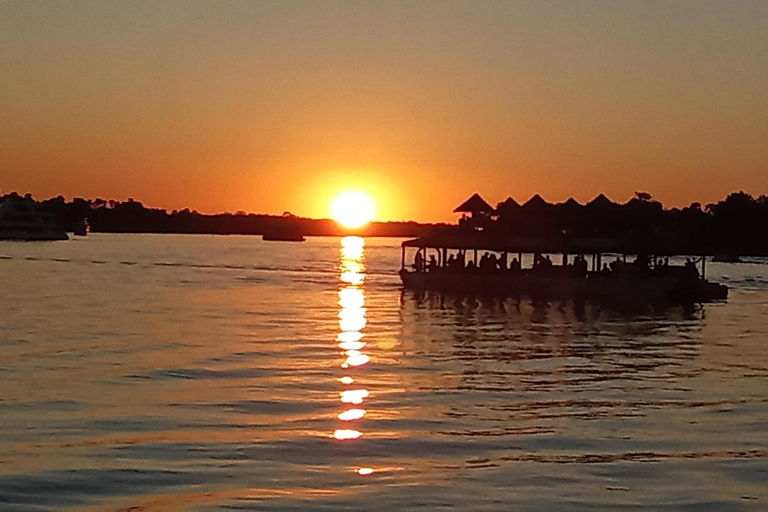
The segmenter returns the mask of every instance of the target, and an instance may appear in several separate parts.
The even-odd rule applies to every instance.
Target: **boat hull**
[[[501,296],[526,296],[534,298],[581,299],[608,301],[652,302],[659,301],[692,302],[703,302],[727,299],[727,287],[700,279],[688,282],[663,276],[639,277],[603,277],[587,278],[539,276],[522,274],[510,275],[493,275],[434,272],[412,272],[401,269],[400,276],[406,289],[462,294],[475,294]]]

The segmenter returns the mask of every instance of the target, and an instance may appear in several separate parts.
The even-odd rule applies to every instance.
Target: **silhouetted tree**
[[[651,202],[652,198],[651,194],[647,192],[635,192],[635,198],[640,201],[647,202]]]

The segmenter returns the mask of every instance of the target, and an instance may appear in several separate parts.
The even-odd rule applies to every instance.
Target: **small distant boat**
[[[298,242],[302,242],[306,240],[305,236],[301,234],[274,233],[261,235],[264,241],[277,241]]]
[[[0,204],[0,240],[33,241],[45,241],[68,240],[69,238],[65,231],[59,228],[51,215],[40,211],[36,204],[29,200],[15,200],[11,199]]]
[[[76,223],[73,229],[73,234],[76,236],[86,236],[90,231],[90,226],[87,220],[87,218],[83,218],[81,221]]]
[[[297,242],[301,242],[305,241],[305,237],[301,230],[301,228],[292,224],[289,224],[278,227],[276,227],[267,231],[261,236],[264,241],[276,241]]]

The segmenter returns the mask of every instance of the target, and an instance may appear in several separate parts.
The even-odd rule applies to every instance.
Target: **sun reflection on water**
[[[334,433],[334,437],[338,440],[352,440],[357,439],[363,434],[357,430],[351,429],[337,429]]]
[[[358,419],[360,419],[365,416],[366,412],[364,409],[350,409],[339,413],[338,418],[343,421],[352,421]]]
[[[339,332],[336,339],[342,360],[339,367],[345,372],[338,380],[345,387],[339,393],[339,398],[345,408],[337,415],[338,420],[345,423],[344,428],[339,428],[334,431],[333,438],[340,441],[351,441],[359,438],[364,434],[353,426],[366,415],[366,409],[360,406],[369,397],[369,391],[358,385],[353,388],[346,388],[356,383],[356,379],[346,372],[358,371],[371,361],[371,357],[362,352],[366,345],[363,331],[366,325],[366,315],[364,285],[365,276],[364,251],[364,239],[357,237],[346,237],[341,240],[339,270],[340,289],[338,293],[340,310],[338,314],[339,322]],[[369,468],[360,468],[357,472],[361,475],[368,475],[374,471]]]
[[[355,389],[353,390],[345,390],[340,393],[340,399],[342,403],[360,404],[369,396],[369,392],[364,389]]]

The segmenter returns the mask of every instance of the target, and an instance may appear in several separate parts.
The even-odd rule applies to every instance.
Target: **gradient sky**
[[[0,0],[0,192],[29,192],[39,199],[55,196],[138,200],[149,206],[173,209],[188,207],[206,213],[243,211],[328,217],[332,196],[351,187],[366,191],[376,200],[378,220],[451,221],[453,208],[477,190],[493,204],[510,195],[522,203],[537,192],[553,203],[572,196],[584,203],[600,193],[622,202],[645,190],[669,207],[716,201],[739,189],[755,195],[768,194],[768,1],[750,1],[424,1],[404,2],[294,1],[66,1]]]

